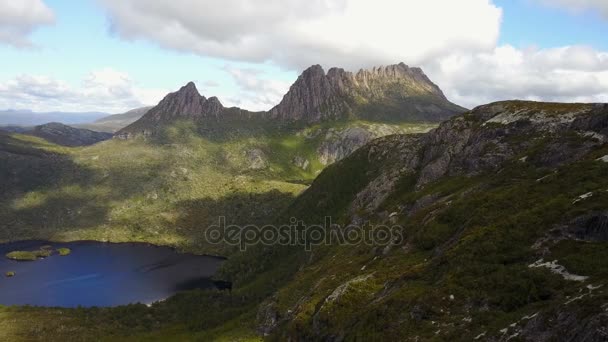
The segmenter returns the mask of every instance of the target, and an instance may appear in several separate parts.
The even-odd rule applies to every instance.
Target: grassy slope
[[[538,259],[531,246],[553,226],[579,214],[608,208],[608,181],[605,177],[608,164],[589,159],[560,169],[557,174],[540,182],[535,181],[547,175],[547,171],[526,168],[524,164],[515,164],[500,176],[488,175],[463,183],[461,179],[446,179],[433,185],[425,191],[454,196],[449,206],[439,205],[424,210],[400,223],[405,227],[411,243],[403,248],[396,248],[386,255],[378,254],[370,246],[319,248],[313,262],[297,274],[296,279],[280,290],[278,300],[282,313],[291,310],[299,313],[283,330],[286,335],[313,336],[313,320],[322,328],[314,334],[328,335],[348,333],[348,338],[404,339],[420,335],[423,339],[470,340],[482,332],[500,336],[499,330],[527,315],[561,305],[575,294],[586,293],[587,284],[599,285],[608,282],[607,269],[601,261],[607,258],[607,243],[563,242],[554,247],[546,260],[559,260],[571,273],[592,276],[585,284],[568,282],[544,269],[531,269],[526,266]],[[323,306],[325,298],[340,285],[357,276],[372,274],[371,279],[351,288],[339,303]],[[572,204],[573,199],[591,190],[597,195],[593,199]],[[402,193],[406,201],[417,197],[407,190]],[[429,213],[439,210],[433,220],[425,222]],[[606,300],[606,295],[599,291],[597,300]],[[467,192],[474,187],[485,189],[474,193]],[[457,235],[456,242],[450,240]]]
[[[205,139],[194,133],[194,128],[185,122],[170,128],[155,142],[139,140],[120,141],[113,140],[85,148],[62,148],[32,137],[21,135],[7,136],[2,142],[2,151],[9,151],[0,156],[5,161],[0,170],[4,174],[8,194],[0,199],[0,240],[32,239],[67,240],[89,239],[107,241],[143,241],[180,247],[186,250],[209,253],[229,253],[220,246],[209,246],[202,241],[204,228],[217,222],[217,216],[227,216],[227,223],[259,223],[266,222],[288,204],[323,167],[316,157],[316,147],[320,137],[308,138],[303,134],[290,134],[246,135],[222,141]],[[249,170],[245,152],[254,148],[262,149],[268,159],[268,167],[261,170]],[[299,169],[291,162],[296,154],[312,161],[308,170]],[[403,130],[427,130],[429,125],[403,126]],[[318,127],[307,130],[320,130],[325,127]]]

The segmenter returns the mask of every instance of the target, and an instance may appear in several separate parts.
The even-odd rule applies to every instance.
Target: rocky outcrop
[[[293,317],[274,330],[277,337],[304,336],[311,340],[348,340],[360,337],[354,331],[373,331],[370,335],[379,339],[443,340],[536,341],[569,340],[606,341],[606,279],[602,258],[608,236],[604,155],[607,147],[608,109],[606,105],[562,104],[510,101],[482,106],[445,122],[425,135],[393,135],[374,140],[322,172],[289,208],[286,217],[300,215],[309,224],[321,223],[328,216],[340,217],[344,225],[387,224],[401,225],[410,236],[404,244],[397,244],[387,253],[360,243],[349,253],[342,253],[342,247],[324,249],[319,259],[301,266],[293,281],[278,293],[303,292],[304,309],[294,310]],[[504,312],[502,298],[494,297],[497,285],[508,289],[507,296],[522,296],[507,318],[520,311],[522,319],[495,327],[478,318]],[[349,289],[356,289],[351,279],[360,280],[362,272],[395,278],[377,287],[364,287],[352,297]],[[319,275],[330,275],[342,279],[321,291],[300,287],[298,281]],[[519,288],[522,283],[541,284],[536,299],[529,288]],[[348,257],[358,254],[358,247],[366,257],[358,265]],[[398,259],[412,261],[413,267],[393,267]],[[285,296],[278,301],[285,307],[295,301]],[[373,263],[386,256],[387,268]],[[419,252],[432,251],[431,256],[418,259]],[[487,283],[485,277],[492,273],[496,279]],[[333,265],[337,262],[343,262],[345,271]],[[519,255],[506,263],[505,256]],[[428,243],[429,236],[440,241]],[[381,322],[377,327],[368,322]]]
[[[101,141],[107,140],[113,138],[111,133],[98,132],[85,129],[76,128],[61,124],[62,123],[49,123],[44,125],[36,126],[33,130],[24,132],[23,133],[39,137],[56,144],[66,146],[85,146],[94,144]]]
[[[200,95],[192,81],[176,92],[169,94],[156,106],[151,109],[140,119],[117,133],[116,138],[128,138],[138,135],[151,136],[165,125],[178,120],[190,120],[199,123],[203,130],[209,125],[215,123],[230,123],[221,128],[238,130],[238,126],[248,126],[262,122],[279,126],[306,125],[329,121],[353,119],[362,119],[372,121],[405,122],[439,122],[466,110],[448,101],[438,86],[431,82],[420,68],[411,68],[401,62],[400,64],[364,70],[354,73],[338,68],[332,68],[326,74],[321,66],[315,65],[305,70],[298,78],[279,104],[267,112],[251,112],[237,108],[225,108],[216,97],[206,98]]]
[[[311,123],[318,122],[329,119],[338,119],[345,118],[348,114],[350,110],[350,106],[344,100],[340,98],[340,87],[343,84],[332,82],[320,65],[314,65],[306,70],[301,74],[280,103],[269,112],[270,118],[286,121],[301,121]]]
[[[140,119],[116,133],[116,137],[124,139],[140,134],[146,136],[154,134],[156,130],[164,125],[180,120],[190,120],[194,121],[211,120],[217,121],[225,108],[215,96],[208,99],[200,95],[194,83],[190,82],[176,92],[168,94],[159,104],[151,109]]]
[[[269,112],[270,117],[284,121],[314,123],[323,121],[355,117],[369,119],[399,119],[440,121],[465,110],[449,102],[438,86],[431,82],[420,68],[411,68],[401,62],[400,64],[374,68],[353,73],[340,68],[331,68],[326,75],[321,66],[315,65],[305,70],[292,86],[281,102]]]
[[[301,156],[295,156],[292,161],[294,165],[303,170],[308,170],[308,169],[310,165],[310,161],[307,159]]]
[[[439,127],[424,135],[395,135],[378,139],[362,147],[357,153],[364,154],[370,168],[368,172],[369,182],[357,192],[352,200],[350,211],[354,217],[357,212],[375,212],[404,177],[414,177],[414,187],[419,189],[445,176],[473,176],[485,172],[498,172],[507,160],[513,159],[518,153],[542,142],[525,137],[544,137],[552,141],[543,145],[544,152],[525,157],[521,162],[531,163],[538,167],[551,168],[580,159],[591,150],[605,143],[608,124],[608,106],[578,104],[572,105],[514,101],[507,101],[479,107],[466,114],[442,123]],[[564,136],[580,135],[580,141],[575,145]]]
[[[266,168],[268,163],[267,158],[264,152],[260,149],[255,148],[257,149],[253,149],[245,151],[245,156],[248,162],[248,168],[254,170],[258,170]]]

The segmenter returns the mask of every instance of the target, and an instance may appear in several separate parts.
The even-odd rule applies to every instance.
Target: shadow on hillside
[[[37,239],[73,239],[88,238],[129,239],[138,238],[160,243],[180,240],[202,250],[205,228],[217,223],[220,216],[226,217],[226,224],[267,224],[292,202],[294,195],[276,190],[260,193],[237,192],[216,199],[204,198],[181,200],[169,183],[172,178],[174,165],[169,161],[162,158],[152,159],[144,163],[97,163],[102,165],[93,169],[85,164],[78,164],[67,154],[53,153],[33,145],[14,148],[12,138],[4,136],[0,142],[0,184],[3,190],[0,200],[0,240]]]
[[[74,163],[68,155],[53,152],[39,148],[33,144],[29,144],[6,134],[0,134],[0,184],[1,194],[0,201],[3,201],[22,193],[39,190],[50,186],[48,185],[58,183],[64,175],[71,175],[80,174],[84,177],[90,177],[92,174],[90,170],[85,170],[80,166]]]
[[[253,225],[260,226],[272,224],[276,224],[276,219],[293,201],[295,197],[290,193],[285,193],[278,190],[273,190],[263,193],[248,193],[238,192],[219,199],[204,198],[182,201],[175,205],[182,210],[176,224],[181,233],[191,238],[193,242],[210,248],[205,238],[205,232],[210,226],[219,225],[222,216],[226,225],[235,225],[240,226]],[[226,247],[220,245],[210,249],[220,252]]]
[[[6,134],[0,134],[0,240],[9,240],[39,238],[54,239],[56,234],[88,229],[108,223],[112,203],[146,194],[156,187],[163,181],[158,177],[171,167],[171,163],[165,163],[160,159],[149,163],[142,167],[134,167],[130,165],[107,165],[94,169],[82,163],[76,163],[71,155],[57,152],[53,146],[44,146],[38,142],[24,141]]]

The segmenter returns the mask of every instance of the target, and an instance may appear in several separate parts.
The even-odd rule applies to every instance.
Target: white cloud
[[[0,108],[29,109],[36,111],[98,111],[114,113],[123,112],[127,110],[146,105],[154,105],[168,92],[163,89],[148,89],[138,87],[127,74],[110,68],[106,68],[93,71],[86,76],[79,87],[74,87],[66,82],[45,76],[22,75],[5,82],[0,82]]]
[[[596,51],[590,48],[577,46],[548,49],[536,49],[520,50],[508,45],[495,48],[492,52],[471,54],[454,54],[425,63],[425,72],[443,88],[449,98],[455,102],[468,107],[499,100],[522,99],[567,102],[608,102],[608,53]]]
[[[320,62],[327,66],[338,65],[349,68],[390,63],[400,60],[415,64],[427,59],[450,52],[487,50],[494,47],[499,33],[501,11],[488,0],[465,0],[455,1],[433,0],[265,0],[225,0],[220,3],[214,0],[100,0],[106,7],[112,30],[125,39],[145,39],[153,41],[164,47],[209,56],[253,62],[270,61],[290,69],[300,69]]]
[[[536,0],[549,6],[566,8],[567,9],[579,12],[589,10],[594,11],[598,11],[604,16],[608,19],[608,1],[604,0]]]
[[[269,79],[259,70],[247,68],[238,68],[225,65],[224,70],[232,76],[239,89],[237,93],[226,98],[226,104],[231,105],[238,106],[249,110],[256,111],[268,110],[278,103],[289,89],[290,83],[276,80]]]
[[[51,9],[44,4],[41,0],[24,0],[12,1],[0,1],[0,42],[19,47],[24,47],[32,45],[28,37],[34,30],[40,26],[48,25],[54,23],[54,14]]]
[[[100,0],[105,6],[113,32],[125,39],[143,39],[155,42],[162,47],[201,55],[256,63],[269,62],[289,70],[301,70],[310,65],[319,63],[327,67],[337,66],[352,70],[362,67],[403,62],[413,66],[421,66],[454,102],[470,107],[492,101],[515,98],[554,101],[608,101],[608,54],[589,47],[573,46],[550,49],[520,49],[507,45],[497,46],[503,12],[489,0],[375,0],[225,0],[220,3],[212,0]],[[255,70],[226,67],[238,86],[238,91],[222,97],[228,104],[254,110],[268,109],[278,102],[288,87],[288,83],[275,81]],[[608,0],[535,0],[575,10],[599,10],[608,16]]]

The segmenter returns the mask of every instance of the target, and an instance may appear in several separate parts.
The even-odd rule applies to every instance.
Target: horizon
[[[556,102],[608,102],[608,45],[601,32],[608,32],[608,3],[590,0],[579,4],[565,0],[550,3],[543,0],[469,0],[456,4],[439,1],[385,1],[375,7],[358,0],[334,0],[305,5],[300,1],[255,5],[246,0],[233,0],[222,6],[205,1],[194,4],[178,1],[168,4],[162,2],[91,0],[75,3],[59,0],[27,0],[22,2],[0,4],[0,49],[6,66],[0,73],[0,111],[10,110],[41,112],[98,112],[114,114],[141,107],[155,105],[166,95],[190,81],[195,82],[202,96],[216,96],[225,106],[257,111],[269,110],[278,103],[304,68],[318,63],[326,71],[333,66],[352,71],[403,62],[411,67],[420,67],[451,101],[467,108],[495,101],[515,99]],[[365,19],[368,25],[358,24]]]

